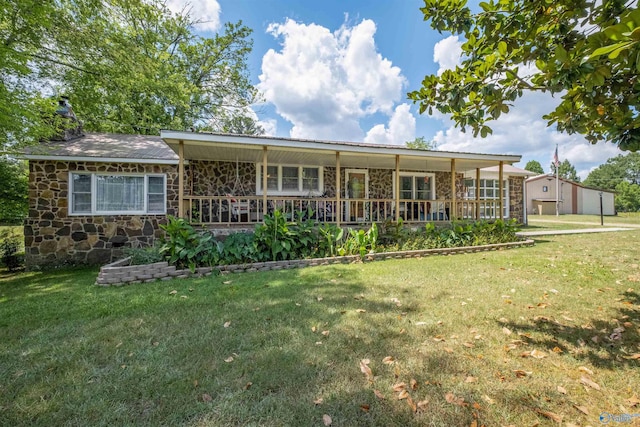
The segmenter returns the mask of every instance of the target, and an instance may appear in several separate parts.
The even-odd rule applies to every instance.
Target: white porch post
[[[476,200],[476,220],[480,220],[480,213],[481,215],[480,208],[480,168],[476,168],[475,198]]]
[[[267,207],[267,196],[268,180],[268,176],[267,172],[268,166],[267,157],[268,159],[267,150],[267,146],[263,146],[263,157],[262,168],[263,172],[262,176],[263,194],[263,213],[262,211],[263,218],[263,222],[268,212]]]
[[[400,215],[400,180],[399,169],[400,159],[399,155],[396,155],[395,158],[395,214],[395,221],[398,222],[400,218],[399,213]],[[405,218],[409,218],[408,217],[405,213]]]
[[[335,193],[336,191],[336,225],[340,228],[340,220],[342,215],[341,200],[341,191],[340,184],[341,180],[340,161],[340,152],[336,150],[336,182],[335,184],[336,188]]]
[[[178,178],[179,192],[178,196],[179,198],[178,215],[179,219],[184,217],[184,143],[181,139],[179,142],[178,156],[179,154],[178,174]]]
[[[502,220],[504,213],[504,200],[503,195],[504,187],[503,183],[504,173],[504,162],[500,160],[499,167],[499,209],[500,214],[498,218]]]
[[[451,203],[451,207],[449,216],[449,220],[452,221],[457,214],[456,205],[456,168],[455,163],[456,165],[456,159],[452,157],[451,162],[451,198],[452,202]]]

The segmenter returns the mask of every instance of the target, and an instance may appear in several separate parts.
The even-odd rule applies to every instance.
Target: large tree
[[[0,224],[5,223],[19,223],[26,216],[28,208],[28,171],[25,163],[8,158],[5,156],[0,156],[0,186]]]
[[[544,174],[544,170],[540,163],[536,160],[531,160],[525,165],[525,170],[540,174]]]
[[[19,143],[33,142],[55,133],[58,123],[53,122],[51,113],[55,107],[51,96],[67,95],[87,130],[132,133],[157,134],[161,128],[208,130],[222,130],[228,121],[240,116],[256,98],[257,92],[249,82],[246,60],[252,47],[251,30],[241,23],[225,25],[224,30],[209,39],[194,34],[192,17],[185,13],[172,15],[161,0],[59,0],[55,2],[32,0],[7,0],[0,8],[0,149]]]
[[[409,97],[419,104],[421,113],[435,108],[448,115],[462,128],[469,127],[484,137],[492,132],[487,122],[508,113],[514,101],[526,92],[537,91],[560,94],[561,101],[557,108],[544,116],[550,126],[555,125],[559,131],[583,134],[589,142],[611,141],[622,149],[634,151],[640,149],[640,20],[640,13],[634,0],[605,0],[601,2],[586,0],[493,0],[479,3],[480,10],[476,12],[466,5],[466,0],[424,0],[423,15],[433,28],[460,36],[464,39],[461,65],[440,75],[426,75],[419,90],[409,93]]]
[[[558,175],[563,178],[567,179],[574,182],[580,182],[580,179],[575,168],[569,161],[565,159],[564,161],[560,162],[557,168],[558,170]],[[553,163],[551,163],[550,167],[552,175],[556,175],[556,165]]]
[[[420,137],[416,137],[414,140],[405,142],[408,148],[420,150],[434,150],[437,148],[437,144],[435,140],[427,141],[424,136]]]
[[[631,184],[640,185],[640,153],[630,153],[626,155],[620,155],[610,158],[603,164],[591,171],[585,180],[584,184],[592,187],[610,190],[614,190],[619,183],[624,182]]]

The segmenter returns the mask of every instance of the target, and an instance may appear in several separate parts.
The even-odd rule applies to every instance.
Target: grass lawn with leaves
[[[0,275],[0,425],[175,425],[198,426],[259,425],[410,426],[557,425],[556,420],[579,425],[600,425],[599,414],[640,413],[640,273],[639,230],[614,233],[544,237],[535,247],[493,252],[211,277],[109,288],[94,287],[96,269]]]

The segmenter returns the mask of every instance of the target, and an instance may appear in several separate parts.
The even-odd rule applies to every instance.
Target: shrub
[[[197,232],[185,219],[169,216],[167,224],[160,226],[166,233],[159,251],[169,262],[179,268],[188,268],[193,272],[196,267],[213,265],[218,263],[222,249],[222,245],[214,240],[212,234],[207,232]]]
[[[221,246],[220,264],[240,264],[254,262],[258,261],[260,259],[254,240],[254,234],[250,233],[235,233],[229,235]]]
[[[0,262],[11,272],[15,271],[21,268],[23,264],[23,257],[19,252],[22,245],[20,238],[7,230],[0,235]]]
[[[142,248],[125,248],[123,253],[127,256],[131,258],[131,265],[140,265],[149,264],[157,262],[164,261],[165,259],[164,255],[161,253],[159,244],[154,246]]]

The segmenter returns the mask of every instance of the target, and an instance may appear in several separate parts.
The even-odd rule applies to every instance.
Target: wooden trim
[[[480,168],[476,168],[476,186],[475,190],[476,208],[476,220],[480,220],[481,215],[480,208],[480,180],[481,172]]]
[[[263,146],[263,159],[262,166],[263,172],[262,176],[263,194],[263,222],[268,212],[267,205],[268,177],[267,179],[268,161],[267,146]]]
[[[399,180],[400,172],[400,166],[399,168],[400,160],[400,156],[396,154],[395,159],[395,173],[396,177],[395,184],[395,221],[398,222],[400,218],[400,178]]]
[[[456,159],[452,157],[451,162],[451,196],[452,204],[449,219],[451,221],[457,216],[456,187],[456,168],[455,170]]]
[[[504,162],[500,160],[499,165],[499,210],[500,208],[499,213],[498,219],[503,219],[504,217],[504,199],[503,195],[504,189],[504,182],[503,184],[504,176]]]
[[[179,142],[178,157],[179,155],[178,172],[178,178],[179,192],[178,196],[179,198],[178,215],[179,219],[184,217],[184,141],[180,140]]]
[[[341,202],[341,188],[340,183],[341,179],[340,162],[340,152],[336,150],[336,184],[335,182],[336,188],[336,223],[337,227],[340,227],[340,220],[342,215]]]

